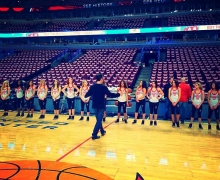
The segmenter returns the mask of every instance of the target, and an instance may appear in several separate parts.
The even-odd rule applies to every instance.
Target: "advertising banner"
[[[194,31],[214,30],[220,30],[220,24],[218,25],[207,25],[191,26],[187,26],[167,27],[148,28],[132,29],[127,29],[107,30],[101,30],[81,31],[75,31],[55,32],[43,32],[23,33],[0,33],[0,38],[7,38],[36,37],[47,37],[66,36],[79,36],[98,35],[106,35],[133,34],[152,33],[174,32]]]

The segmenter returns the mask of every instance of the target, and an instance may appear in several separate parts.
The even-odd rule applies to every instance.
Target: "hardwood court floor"
[[[82,165],[101,172],[116,180],[134,180],[137,171],[146,179],[159,180],[168,180],[215,179],[220,179],[220,132],[215,130],[215,124],[213,123],[211,132],[207,130],[207,124],[203,124],[204,130],[199,130],[196,122],[192,129],[188,129],[188,122],[179,128],[171,128],[171,122],[165,121],[158,121],[158,126],[149,127],[149,121],[146,121],[144,126],[140,125],[140,120],[136,125],[131,125],[132,119],[129,119],[129,123],[125,124],[121,122],[117,124],[113,123],[114,118],[107,118],[105,123],[107,134],[99,139],[94,141],[90,139],[91,133],[95,122],[95,118],[91,117],[89,122],[83,121],[80,122],[77,115],[73,121],[66,121],[67,116],[61,115],[59,120],[52,120],[53,115],[47,115],[44,120],[38,120],[39,114],[35,114],[33,119],[21,118],[15,118],[15,113],[10,113],[11,115],[4,120],[0,120],[0,161],[19,160],[46,160],[64,162]]]

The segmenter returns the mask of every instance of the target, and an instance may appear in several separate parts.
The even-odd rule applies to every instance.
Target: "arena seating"
[[[18,23],[16,23],[4,24],[6,25],[2,24],[1,27],[2,27],[0,31],[2,33],[8,33],[19,32],[17,33],[22,32],[32,32],[33,28],[39,25],[40,23],[41,22],[36,23],[22,22]]]
[[[9,56],[14,53],[14,50],[13,49],[9,49],[3,50],[0,49],[0,59],[4,58],[8,56]]]
[[[23,7],[27,8],[31,8],[38,7],[36,8],[43,7],[48,7],[48,6],[56,4],[57,3],[53,0],[45,0],[47,1],[43,0],[37,0],[39,1],[33,0],[27,0],[26,2],[25,0]]]
[[[46,0],[37,0],[39,1],[33,0],[28,0],[24,2],[22,0],[21,4],[22,2],[22,7],[29,8],[33,8],[46,7],[59,5],[70,6],[83,6],[83,4],[89,4],[98,3],[98,1],[96,0],[68,0],[62,1],[50,0],[44,1]]]
[[[63,87],[64,86],[68,77],[72,77],[74,82],[78,87],[81,85],[81,80],[86,79],[91,86],[95,81],[94,77],[98,72],[104,74],[104,78],[107,85],[111,87],[118,86],[119,81],[123,79],[128,82],[129,86],[133,85],[139,71],[139,67],[135,66],[133,62],[132,62],[136,54],[137,49],[98,49],[96,50],[89,50],[82,56],[72,63],[62,63],[56,67],[51,69],[47,72],[35,78],[34,79],[34,84],[38,85],[41,78],[46,79],[48,84],[51,88],[54,79],[58,79]]]
[[[8,7],[6,6],[10,5],[10,3],[14,0],[7,0],[9,1],[1,0],[0,1],[0,6],[3,7]]]
[[[179,26],[196,25],[204,25],[219,24],[220,22],[220,15],[216,13],[217,14],[199,14],[187,15],[183,15],[169,16],[168,19],[168,26]]]
[[[99,22],[93,24],[93,20],[79,21],[54,21],[47,24],[43,24],[42,22],[11,22],[1,23],[1,28],[0,32],[4,33],[11,32],[49,32],[53,31],[57,32],[62,31],[73,31],[96,30],[101,30],[120,29],[129,28],[127,29],[138,28],[148,27],[154,24],[153,22],[147,21],[147,18],[141,17],[143,18],[137,18],[131,17],[133,18],[108,19],[102,20]],[[220,13],[211,13],[209,14],[201,14],[183,15],[179,15],[171,16],[167,17],[167,24],[164,20],[163,26],[187,26],[215,24],[220,24]],[[93,27],[94,24],[94,29]]]
[[[23,79],[28,76],[29,76],[38,71],[48,66],[50,66],[51,62],[51,59],[63,53],[65,51],[63,50],[17,50],[14,55],[12,55],[1,60],[0,61],[0,86],[4,80],[14,81],[19,79]]]
[[[78,31],[87,30],[88,28],[87,23],[88,25],[89,21],[77,21],[73,22],[52,22],[52,24],[51,24],[45,28],[38,29],[38,31],[43,32],[48,32],[57,31],[55,32],[64,31]]]
[[[65,3],[65,5],[80,6],[84,5],[85,4],[91,4],[98,3],[98,1],[96,0],[66,0]]]
[[[197,81],[201,83],[205,91],[208,91],[208,87],[209,83],[213,81],[220,82],[220,46],[207,46],[203,47],[181,47],[167,48],[167,62],[156,62],[154,63],[151,77],[150,81],[157,80],[157,81],[161,87],[167,82],[170,77],[176,77],[179,81],[181,77],[186,77],[191,87],[193,87],[193,84]]]
[[[104,21],[104,25],[102,26],[97,27],[93,28],[96,30],[100,30],[104,29],[105,30],[112,29],[116,29],[133,28],[140,28],[144,27],[144,25],[146,18],[136,18],[134,19],[118,19],[106,20]]]

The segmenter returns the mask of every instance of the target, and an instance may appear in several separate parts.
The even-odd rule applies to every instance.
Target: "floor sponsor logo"
[[[7,119],[1,118],[0,121],[0,127],[10,126],[13,127],[17,128],[18,127],[32,128],[34,129],[38,128],[45,129],[54,130],[58,128],[60,126],[64,126],[70,124],[67,122],[60,122],[56,121],[58,122],[45,121],[29,120],[11,119]]]

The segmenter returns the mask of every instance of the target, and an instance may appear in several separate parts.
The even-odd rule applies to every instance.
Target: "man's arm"
[[[111,93],[105,85],[105,95],[106,93],[107,97],[114,98],[119,97],[121,95],[118,93]]]

